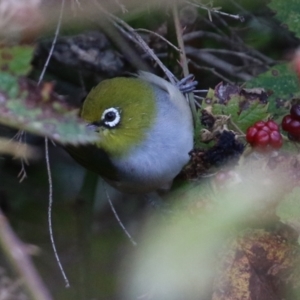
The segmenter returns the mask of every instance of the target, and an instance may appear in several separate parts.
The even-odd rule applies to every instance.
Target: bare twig
[[[122,13],[127,13],[128,11],[123,3],[122,5],[119,0],[115,0],[116,4],[119,5],[120,9],[121,7]]]
[[[25,162],[22,158],[21,161],[21,169],[19,173],[18,174],[19,181],[20,183],[24,181],[22,180],[26,180],[24,179],[27,178],[27,174],[25,166]]]
[[[26,252],[26,248],[24,244],[19,240],[10,226],[6,218],[0,209],[0,245],[4,252],[6,256],[15,270],[20,276],[26,288],[32,299],[37,300],[51,300],[52,298],[34,267],[31,261]]]
[[[252,48],[245,44],[243,39],[232,29],[226,21],[218,15],[216,15],[216,17],[231,34],[235,39],[240,46],[241,50],[244,49],[246,49],[242,51],[249,53],[250,53],[254,56],[256,56],[260,58],[261,60],[265,61],[268,65],[273,64],[276,62],[272,59],[266,56],[257,50],[253,48]]]
[[[217,41],[222,42],[229,43],[227,44],[231,45],[234,43],[227,37],[221,36],[221,35],[216,33],[200,30],[195,31],[189,32],[184,34],[183,37],[184,42],[189,42],[196,39],[207,38],[205,37],[211,38]]]
[[[211,32],[199,30],[197,31],[196,31],[184,34],[183,38],[185,42],[189,42],[195,39],[206,38],[210,38],[218,42],[219,42],[229,45],[227,46],[236,47],[241,46],[240,44],[234,41],[228,37],[224,35],[225,36],[212,32]]]
[[[268,65],[272,65],[276,63],[276,61],[266,56],[255,49],[252,48],[246,45],[241,41],[238,42],[233,40],[226,36],[221,35],[216,33],[204,31],[198,30],[200,31],[189,32],[191,33],[186,33],[183,37],[183,38],[185,42],[189,42],[196,39],[207,38],[209,38],[221,43],[225,44],[236,49],[238,49],[242,52],[248,53],[248,55],[250,54],[260,59],[265,63]],[[212,24],[214,23],[209,23]]]
[[[235,15],[224,12],[219,9],[221,8],[208,7],[210,6],[199,4],[200,3],[195,3],[188,1],[184,1],[187,3],[193,6],[198,7],[202,9],[207,10],[209,15],[210,21],[212,21],[211,13],[215,13],[229,17],[234,19],[239,20],[242,22],[244,21],[244,17],[240,15]]]
[[[48,139],[49,138],[45,137],[45,154],[47,170],[49,188],[49,192],[48,219],[48,224],[51,243],[54,253],[57,262],[63,277],[65,281],[66,287],[70,287],[69,281],[65,273],[62,265],[59,258],[56,247],[53,235],[52,220],[52,215],[53,193],[53,189],[51,169],[48,146]],[[38,81],[38,86],[42,81],[43,79],[51,58],[59,35],[64,9],[65,4],[65,0],[62,0],[61,5],[60,12],[54,36],[49,53]]]
[[[155,54],[154,52],[141,37],[140,35],[136,33],[134,29],[121,19],[106,11],[100,4],[97,0],[94,0],[94,2],[99,9],[104,13],[113,21],[114,21],[115,25],[117,24],[121,26],[127,31],[131,34],[137,44],[142,49],[152,58],[163,71],[166,75],[171,83],[174,84],[178,81],[174,75],[172,73],[159,59]]]
[[[206,93],[209,91],[206,89],[202,90],[195,90],[193,91],[194,95],[196,93]]]
[[[203,49],[198,49],[198,51],[202,52],[206,52],[222,54],[236,56],[252,62],[258,65],[265,65],[263,64],[265,63],[258,59],[243,52],[230,50],[226,49],[220,49],[207,48]]]
[[[136,32],[146,32],[152,34],[156,36],[162,40],[174,49],[179,52],[181,52],[181,49],[180,49],[173,44],[165,38],[159,34],[153,31],[141,28],[135,29]]]
[[[49,194],[48,217],[48,219],[49,231],[51,243],[54,253],[56,259],[60,270],[65,282],[67,288],[70,287],[69,281],[65,273],[62,265],[59,258],[54,239],[52,221],[52,215],[53,195],[53,184],[52,180],[51,167],[49,158],[48,139],[46,136],[45,141],[45,152],[47,171],[48,176]]]
[[[41,73],[39,77],[38,84],[39,85],[43,79],[51,58],[58,38],[61,25],[64,8],[65,4],[65,0],[62,0],[61,5],[60,13],[53,40],[51,46],[48,56]]]
[[[199,52],[199,50],[195,48],[191,47],[186,47],[186,52],[189,56],[199,60],[203,61],[212,66],[221,70],[225,73],[244,81],[250,80],[253,77],[249,74],[244,72],[237,72],[236,68],[237,67],[227,62],[222,60],[215,56],[209,53],[205,52]]]
[[[120,218],[112,202],[106,187],[103,183],[103,185],[106,195],[107,199],[111,209],[119,225],[132,244],[133,246],[137,246],[137,244],[136,242],[128,231],[123,223]]]
[[[245,136],[245,133],[237,126],[239,125],[236,125],[234,121],[233,122],[232,118],[229,118],[228,123],[229,121],[229,125],[230,123],[232,127],[241,135]]]
[[[187,77],[189,74],[188,64],[185,49],[185,47],[182,35],[182,31],[180,23],[177,4],[175,2],[172,8],[172,9],[172,10],[177,39],[180,50],[181,48],[180,58],[183,71],[184,77]],[[189,103],[193,117],[194,125],[196,125],[197,121],[197,112],[195,104],[195,101],[193,93],[189,93],[188,95]]]
[[[218,77],[225,82],[229,83],[230,84],[234,84],[234,82],[233,82],[229,79],[224,76],[220,73],[218,72],[213,68],[209,67],[201,66],[195,62],[194,61],[190,61],[191,64],[197,69],[208,71],[212,73],[213,74]]]

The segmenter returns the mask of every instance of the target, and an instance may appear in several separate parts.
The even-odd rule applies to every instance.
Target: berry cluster
[[[300,104],[296,104],[292,106],[290,110],[290,114],[285,116],[282,121],[282,128],[283,130],[288,132],[288,137],[292,140],[300,142]]]
[[[264,152],[273,149],[278,149],[282,146],[283,142],[282,137],[279,131],[279,127],[272,119],[267,121],[260,121],[256,122],[253,126],[249,127],[246,133],[246,139],[249,144],[253,147],[260,151]]]

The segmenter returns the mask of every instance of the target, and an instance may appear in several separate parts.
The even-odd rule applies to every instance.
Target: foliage
[[[31,68],[30,62],[33,54],[34,48],[26,46],[7,47],[1,48],[0,55],[0,67],[2,70],[0,73],[0,93],[1,97],[0,108],[0,123],[9,126],[36,134],[48,137],[53,140],[62,144],[81,144],[93,142],[97,140],[96,134],[89,130],[84,122],[77,117],[77,110],[67,105],[63,99],[54,93],[52,83],[44,83],[40,86],[26,78],[21,76],[27,74]]]
[[[157,15],[149,1],[149,7],[134,1],[99,1],[88,3],[73,0],[63,15],[63,33],[72,32],[72,37],[60,33],[42,82],[38,84],[41,70],[46,64],[53,40],[47,40],[48,28],[41,28],[43,21],[48,27],[59,14],[60,6],[46,7],[42,22],[33,26],[29,19],[21,16],[30,15],[22,2],[5,0],[0,3],[0,35],[7,38],[0,48],[0,154],[11,154],[30,161],[28,180],[21,185],[16,182],[16,162],[0,157],[0,212],[5,209],[5,202],[10,208],[8,215],[21,239],[42,248],[42,254],[37,257],[37,266],[56,299],[94,299],[98,298],[127,299],[148,298],[169,300],[190,298],[221,300],[299,298],[299,269],[295,268],[300,258],[297,239],[300,234],[299,207],[300,160],[296,143],[285,140],[285,147],[280,152],[258,153],[246,146],[245,135],[247,129],[257,121],[271,118],[280,123],[283,116],[287,114],[291,103],[300,97],[299,80],[289,62],[277,62],[276,57],[284,57],[280,45],[288,45],[284,50],[295,46],[295,41],[283,27],[287,27],[299,38],[299,1],[272,0],[268,6],[276,13],[275,17],[286,26],[279,28],[274,21],[253,11],[244,15],[242,0],[225,8],[233,15],[222,12],[217,2],[204,5],[197,0],[179,7],[179,21],[174,13],[175,5],[167,15],[163,9]],[[144,203],[144,197],[120,195],[109,187],[97,186],[97,177],[88,174],[82,188],[83,170],[71,162],[60,149],[52,147],[51,165],[53,173],[54,201],[54,228],[63,262],[71,279],[71,289],[65,290],[59,276],[47,235],[47,201],[49,185],[44,161],[40,161],[39,140],[35,135],[48,138],[60,144],[77,144],[93,143],[97,137],[78,116],[78,104],[85,88],[102,79],[124,73],[132,73],[143,65],[169,77],[166,66],[178,76],[186,62],[202,89],[209,90],[200,98],[195,131],[195,148],[191,154],[191,162],[178,177],[172,191],[162,196],[164,201],[154,213]],[[110,195],[129,229],[138,240],[138,246],[133,250],[115,221],[107,203]],[[28,132],[28,140],[38,146],[25,148],[17,142],[7,143],[16,133],[11,128]],[[176,34],[181,36],[185,44],[186,56],[176,51],[166,40],[177,45]],[[33,11],[37,21],[42,14],[38,0],[30,0],[29,11]],[[42,36],[36,47],[23,44],[35,39],[40,32]],[[5,19],[6,7],[18,10]],[[135,29],[145,25],[149,26],[137,37]],[[221,164],[216,164],[217,159],[230,153],[229,159],[220,159]],[[21,172],[26,173],[24,160],[21,161]],[[182,25],[179,35],[173,24]],[[9,20],[8,35],[3,34]],[[279,36],[288,37],[277,44]],[[258,8],[265,8],[264,4],[256,2]],[[255,50],[249,43],[261,46]],[[12,47],[10,32],[14,34]],[[92,27],[85,19],[95,23]],[[124,20],[131,20],[132,27]]]
[[[288,27],[290,31],[294,32],[297,37],[300,37],[300,7],[299,9],[300,1],[298,0],[292,0],[288,1],[280,0],[273,0],[269,3],[269,7],[275,12],[276,16],[276,17],[282,24],[283,25]]]
[[[10,47],[0,47],[0,68],[4,73],[4,71],[16,76],[20,76],[24,75],[24,76],[28,74],[32,67],[31,65],[31,61],[33,57],[34,51],[34,47],[30,46],[14,46]]]

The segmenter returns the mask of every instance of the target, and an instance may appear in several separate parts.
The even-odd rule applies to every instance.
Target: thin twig
[[[188,55],[189,56],[194,58],[195,59],[199,60],[204,61],[210,65],[221,70],[225,73],[229,74],[234,77],[236,77],[244,81],[250,80],[252,77],[251,75],[245,72],[237,72],[237,67],[223,60],[222,60],[216,56],[206,52],[199,52],[198,49],[191,47],[186,47],[186,51]]]
[[[175,2],[172,8],[172,10],[177,39],[180,50],[181,48],[180,58],[183,71],[184,77],[187,77],[189,75],[189,71],[187,59],[185,49],[185,47],[182,35],[182,30],[179,17],[177,4]],[[195,101],[193,93],[189,93],[188,95],[189,103],[193,117],[194,125],[196,125],[197,121],[197,112],[195,104]]]
[[[221,79],[222,80],[230,84],[234,84],[234,82],[224,76],[220,73],[215,70],[215,68],[211,67],[200,66],[200,65],[193,61],[190,61],[191,64],[197,69],[208,71],[210,72]]]
[[[54,36],[51,46],[48,56],[41,73],[39,77],[38,84],[39,85],[43,79],[46,71],[48,67],[50,60],[53,54],[54,49],[59,35],[64,9],[65,4],[65,0],[62,0],[61,5],[60,13]]]
[[[196,39],[205,38],[209,38],[221,43],[222,43],[240,50],[242,52],[244,52],[252,55],[255,56],[263,61],[268,65],[272,65],[276,63],[276,61],[266,56],[255,49],[248,46],[244,44],[243,40],[239,40],[239,42],[233,40],[226,36],[222,34],[218,34],[213,32],[203,31],[199,30],[199,31],[190,32],[183,35],[183,38],[185,42],[189,42]],[[209,24],[214,24],[210,22],[209,22]]]
[[[50,161],[49,156],[48,142],[48,138],[46,136],[45,138],[45,152],[47,171],[48,178],[49,192],[49,196],[48,215],[48,219],[49,231],[51,243],[54,253],[56,259],[61,272],[64,279],[65,280],[66,288],[70,287],[69,281],[65,273],[62,265],[59,258],[54,239],[52,221],[52,215],[53,195],[53,185],[52,178]]]
[[[52,221],[52,216],[53,194],[53,187],[51,169],[49,154],[48,143],[48,139],[49,138],[45,137],[45,154],[47,170],[49,189],[49,193],[48,216],[48,222],[50,238],[51,243],[57,263],[64,279],[66,288],[70,287],[69,281],[66,275],[57,252],[53,234]],[[62,0],[61,5],[60,12],[55,32],[54,36],[48,56],[41,73],[38,82],[38,86],[42,81],[43,79],[53,53],[59,34],[61,26],[65,4],[65,0]]]
[[[19,181],[20,183],[24,181],[25,179],[26,177],[27,179],[27,174],[25,166],[25,163],[24,159],[21,159],[21,169],[19,173],[18,174]]]
[[[209,91],[206,89],[202,90],[193,90],[194,95],[196,93],[206,93]]]
[[[119,5],[120,9],[121,8],[123,14],[128,12],[128,11],[125,5],[120,3],[120,1],[119,0],[115,0],[116,4]]]
[[[133,246],[137,246],[137,243],[130,234],[123,223],[119,217],[118,213],[117,213],[113,204],[110,197],[106,187],[104,183],[103,185],[106,195],[108,201],[112,211],[119,225],[122,229],[123,231],[129,239]]]
[[[18,174],[19,181],[20,183],[24,181],[27,177],[27,173],[26,171],[25,164],[29,165],[28,164],[28,162],[25,156],[23,156],[25,157],[20,159],[21,163],[21,169],[19,173]],[[23,130],[19,130],[15,136],[14,135],[13,139],[16,139],[20,144],[21,145],[27,144],[26,143],[26,134]],[[23,140],[25,140],[24,144],[23,144]]]
[[[2,211],[0,210],[0,245],[15,270],[20,276],[26,288],[32,299],[37,300],[51,300],[52,298],[50,294],[46,288],[39,275],[36,271],[31,261],[26,252],[26,248],[25,246],[14,233]]]
[[[234,121],[233,122],[232,118],[229,118],[229,124],[231,124],[238,133],[244,136],[245,136],[245,133],[237,126],[239,125],[236,125]]]
[[[178,80],[176,78],[172,73],[159,59],[155,54],[154,52],[141,37],[140,35],[136,33],[134,29],[121,19],[106,11],[97,0],[94,0],[96,6],[112,20],[116,23],[120,25],[125,29],[133,36],[136,41],[137,45],[139,45],[141,49],[143,49],[157,64],[163,71],[166,75],[171,83],[175,85]]]
[[[147,29],[139,28],[134,30],[137,32],[144,32],[149,33],[156,36],[157,37],[166,43],[174,49],[179,52],[181,52],[181,49],[180,49],[161,35],[153,31]]]
[[[209,7],[205,5],[202,5],[198,3],[194,3],[189,1],[184,1],[187,3],[193,6],[198,7],[200,8],[208,11],[210,18],[210,19],[212,22],[210,13],[215,13],[229,17],[234,19],[239,20],[242,22],[244,21],[244,17],[240,15],[235,15],[231,14],[221,11],[217,8]]]
[[[202,52],[206,52],[222,54],[236,56],[252,62],[257,64],[258,65],[264,65],[264,62],[247,54],[243,52],[230,50],[226,49],[220,49],[206,48],[204,49],[198,49],[198,51]]]

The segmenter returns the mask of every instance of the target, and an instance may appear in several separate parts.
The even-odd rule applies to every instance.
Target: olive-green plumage
[[[91,91],[84,102],[81,112],[81,117],[88,122],[91,123],[99,121],[104,111],[110,107],[120,107],[121,121],[115,128],[107,128],[103,127],[99,128],[101,137],[97,146],[105,150],[110,155],[116,157],[126,155],[131,148],[145,138],[145,134],[153,122],[156,109],[155,102],[148,99],[154,99],[155,95],[153,89],[149,83],[137,78],[125,78],[121,77],[103,81],[93,89]],[[122,107],[119,106],[122,102]]]
[[[129,193],[148,193],[163,188],[169,187],[172,181],[189,159],[189,153],[193,145],[193,127],[191,113],[185,98],[176,86],[157,76],[146,72],[139,72],[138,78],[117,78],[106,80],[98,84],[88,95],[82,107],[80,115],[91,129],[98,133],[99,141],[94,145],[74,147],[69,145],[67,149],[73,158],[85,167],[103,177],[108,183],[121,191]]]

